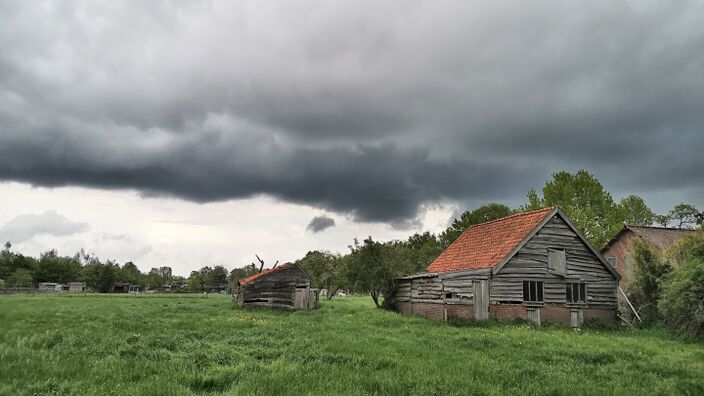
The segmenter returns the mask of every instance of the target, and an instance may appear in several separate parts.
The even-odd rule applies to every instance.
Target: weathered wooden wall
[[[296,287],[310,287],[310,281],[308,277],[301,269],[296,266],[291,267],[279,270],[263,276],[241,287],[238,297],[238,301],[241,306],[250,307],[260,306],[264,307],[285,308],[294,308],[296,304]]]
[[[566,304],[565,282],[578,282],[587,284],[588,306],[605,307],[616,307],[618,281],[570,227],[557,214],[511,258],[504,267],[493,276],[490,287],[490,298],[492,302],[523,302],[523,280],[544,281],[544,303],[553,304]],[[566,270],[563,277],[548,270],[548,248],[564,249],[566,256]]]
[[[489,279],[490,273],[489,269],[462,271],[445,273],[422,275],[414,277],[403,278],[396,280],[396,287],[391,298],[396,303],[403,303],[407,302],[420,303],[457,304],[472,304],[474,296],[474,280],[485,280]]]

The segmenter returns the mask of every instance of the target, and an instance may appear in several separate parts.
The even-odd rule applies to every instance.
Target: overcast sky
[[[704,208],[704,4],[700,1],[540,1],[352,1],[172,1],[93,1],[0,1],[0,237],[11,240],[18,250],[32,255],[54,246],[67,255],[82,247],[105,258],[134,261],[143,270],[166,264],[182,275],[203,265],[243,266],[258,254],[269,262],[294,260],[313,248],[343,252],[354,237],[400,238],[419,230],[441,231],[455,213],[495,200],[517,207],[530,187],[541,187],[554,171],[585,168],[597,176],[617,199],[631,193],[642,195],[653,209],[663,213],[681,200]]]

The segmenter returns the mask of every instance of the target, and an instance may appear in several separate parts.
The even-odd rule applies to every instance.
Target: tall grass
[[[215,394],[597,394],[704,394],[704,346],[671,339],[661,330],[584,330],[580,332],[554,327],[535,329],[528,325],[500,324],[477,326],[450,325],[375,309],[368,298],[345,298],[322,302],[321,310],[312,311],[233,310],[229,297],[89,296],[8,296],[0,298],[0,394]]]

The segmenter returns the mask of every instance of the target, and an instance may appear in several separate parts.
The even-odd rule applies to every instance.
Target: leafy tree
[[[327,297],[330,300],[334,294],[339,288],[340,284],[340,257],[327,252],[315,251],[310,251],[302,259],[297,261],[297,264],[301,266],[312,279],[314,287],[328,290]]]
[[[704,258],[704,229],[698,229],[691,234],[683,236],[663,252],[664,259],[672,265],[676,269],[681,268],[684,264],[686,262],[694,257],[699,257]]]
[[[385,244],[374,241],[370,236],[361,244],[355,239],[354,244],[350,246],[351,253],[344,260],[343,278],[351,289],[364,292],[369,294],[377,307],[381,307],[380,300],[381,296],[388,296],[393,291],[395,279],[408,271],[409,267],[406,252],[406,246],[401,242],[392,242]]]
[[[115,282],[117,281],[119,270],[119,265],[109,261],[105,263],[100,262],[97,258],[92,258],[88,264],[83,269],[85,279],[87,286],[99,292],[105,293],[113,290]]]
[[[165,284],[165,280],[159,268],[152,268],[146,276],[145,279],[145,286],[151,289],[159,289]]]
[[[163,266],[159,268],[159,272],[163,281],[164,284],[171,284],[173,279],[172,268],[167,266]]]
[[[17,253],[11,252],[11,242],[6,242],[4,247],[0,252],[0,278],[6,279],[18,269],[25,269],[32,272],[36,269],[36,261],[34,258]]]
[[[551,180],[546,183],[542,190],[544,198],[539,198],[533,189],[528,195],[529,203],[523,206],[524,209],[557,205],[568,216],[575,226],[587,239],[595,247],[600,248],[614,235],[619,231],[623,224],[623,220],[620,210],[609,193],[605,191],[601,183],[592,175],[585,170],[580,170],[574,174],[564,171],[554,173]]]
[[[213,269],[209,266],[205,266],[198,270],[199,277],[203,280],[204,284],[208,284],[208,281],[211,273]]]
[[[618,205],[621,212],[621,216],[625,224],[640,226],[651,226],[655,220],[655,213],[649,208],[641,197],[636,195],[630,195],[621,199]]]
[[[685,264],[678,270],[673,272],[664,284],[662,296],[658,306],[666,324],[679,333],[694,337],[704,338],[704,255],[693,254]]]
[[[662,227],[667,227],[671,219],[668,215],[664,215],[656,214],[654,217],[654,222]]]
[[[520,211],[524,212],[537,210],[546,206],[543,201],[538,194],[535,188],[531,188],[527,194],[528,202],[520,207]]]
[[[243,279],[254,274],[258,273],[258,269],[255,264],[252,263],[244,267],[238,268],[234,268],[230,273],[229,277],[229,281],[234,284]]]
[[[699,219],[699,213],[696,207],[690,204],[680,203],[676,205],[669,211],[668,216],[670,220],[675,222],[677,228],[683,229],[693,228],[693,226],[697,224]]]
[[[78,258],[68,257],[60,257],[55,250],[50,250],[41,254],[34,275],[34,279],[38,282],[49,282],[66,283],[80,279],[82,270],[81,264]]]
[[[11,249],[11,244],[8,240],[5,244],[3,248],[0,252],[0,279],[6,278],[8,276],[16,270],[13,266],[13,260],[14,256],[10,249]]]
[[[459,218],[454,220],[452,224],[440,235],[440,245],[444,248],[450,245],[454,240],[458,238],[460,234],[466,230],[469,226],[505,217],[512,213],[511,209],[505,205],[497,203],[489,203],[491,204],[484,205],[472,211],[465,211]]]
[[[192,291],[202,291],[204,287],[204,284],[202,276],[200,271],[192,271],[188,279],[188,289]]]
[[[672,270],[671,265],[660,258],[651,248],[650,243],[640,237],[634,240],[632,249],[633,257],[635,264],[635,268],[633,280],[630,287],[633,300],[640,310],[649,321],[654,321],[659,317],[658,310],[658,305],[663,289],[663,283],[667,276]]]
[[[205,286],[215,287],[222,286],[227,284],[228,278],[229,273],[228,273],[227,269],[220,265],[213,267],[211,271],[210,270],[205,278]]]
[[[119,277],[120,281],[129,283],[133,285],[143,285],[143,275],[136,265],[130,261],[124,264],[120,271]]]
[[[31,273],[29,270],[22,268],[15,270],[8,278],[7,281],[8,286],[15,287],[33,287],[34,281]]]
[[[381,297],[382,289],[393,286],[393,275],[384,259],[383,246],[381,243],[374,241],[371,236],[359,244],[355,238],[354,244],[350,246],[351,253],[347,261],[346,271],[346,279],[354,289],[368,293],[377,307],[380,307],[379,298]]]
[[[407,248],[408,262],[409,266],[407,274],[421,272],[425,270],[428,266],[443,250],[443,246],[436,236],[428,231],[421,234],[417,233],[409,237],[405,244]]]

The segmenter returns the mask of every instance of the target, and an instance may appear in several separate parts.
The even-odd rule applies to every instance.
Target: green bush
[[[660,300],[663,292],[665,280],[672,271],[672,266],[661,258],[651,247],[649,243],[643,239],[637,238],[634,242],[632,252],[635,263],[635,268],[633,280],[630,286],[631,291],[630,296],[634,304],[640,312],[644,320],[650,323],[659,321],[661,315],[658,309],[658,303]]]
[[[663,292],[658,307],[667,325],[676,331],[687,336],[700,338],[704,336],[704,259],[699,257],[692,257],[678,271],[674,271],[665,283]]]

